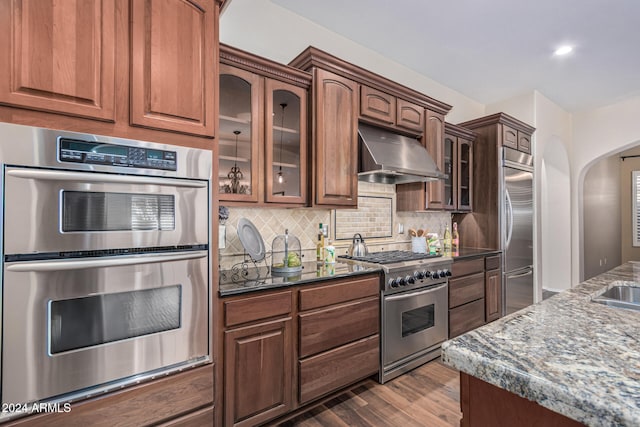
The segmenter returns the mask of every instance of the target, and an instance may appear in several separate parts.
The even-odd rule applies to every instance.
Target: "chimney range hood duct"
[[[383,129],[360,123],[358,131],[359,137],[359,166],[358,180],[375,183],[396,184],[432,181],[448,177],[440,171],[426,149],[418,140]]]

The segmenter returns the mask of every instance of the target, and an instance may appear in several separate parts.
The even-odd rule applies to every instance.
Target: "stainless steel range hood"
[[[359,166],[358,180],[377,183],[396,184],[432,181],[448,177],[440,171],[423,145],[415,139],[383,129],[360,123],[358,131],[359,137]]]

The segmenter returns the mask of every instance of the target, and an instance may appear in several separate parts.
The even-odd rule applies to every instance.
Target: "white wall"
[[[620,191],[621,183],[621,162],[618,156],[610,156],[600,160],[591,166],[585,174],[584,183],[583,206],[583,252],[582,273],[581,280],[585,280],[607,271],[621,263],[622,244],[621,237],[621,195]]]
[[[484,114],[484,105],[420,74],[386,58],[377,53],[266,0],[233,0],[224,11],[220,19],[220,38],[221,42],[273,60],[285,64],[289,62],[310,45],[425,94],[454,107],[446,117],[447,122],[457,123],[479,117]],[[429,54],[425,51],[417,54]]]
[[[558,291],[569,288],[571,284],[571,228],[570,193],[571,187],[569,154],[571,150],[571,115],[537,91],[534,91],[486,106],[486,114],[504,112],[536,128],[533,138],[534,170],[534,205],[536,212],[534,227],[534,256],[536,291],[536,301],[542,297],[542,288]]]
[[[582,232],[583,214],[582,209],[583,203],[584,177],[589,167],[600,159],[611,154],[616,153],[640,144],[640,120],[638,120],[640,109],[640,95],[609,106],[575,114],[573,118],[573,144],[575,148],[571,156],[572,190],[571,204],[572,216],[572,282],[575,284],[580,282],[580,264],[583,257],[582,251],[584,238]]]

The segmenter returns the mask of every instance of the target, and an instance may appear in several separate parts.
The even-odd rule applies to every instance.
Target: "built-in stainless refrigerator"
[[[501,217],[501,235],[503,255],[503,308],[504,314],[510,314],[532,304],[534,300],[533,261],[533,223],[534,219],[533,202],[533,156],[509,148],[502,147],[502,195],[503,199]]]

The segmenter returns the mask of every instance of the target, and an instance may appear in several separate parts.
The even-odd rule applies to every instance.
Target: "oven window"
[[[49,314],[50,353],[53,354],[141,336],[179,328],[181,324],[182,288],[180,284],[172,286],[145,290],[99,295],[66,300],[50,301]]]
[[[96,192],[62,191],[62,223],[61,227],[63,232],[110,231],[170,230],[175,230],[175,197],[171,195],[120,193]]]
[[[412,310],[406,311],[402,313],[402,337],[405,337],[435,326],[434,313],[435,315],[435,304],[420,307]]]

